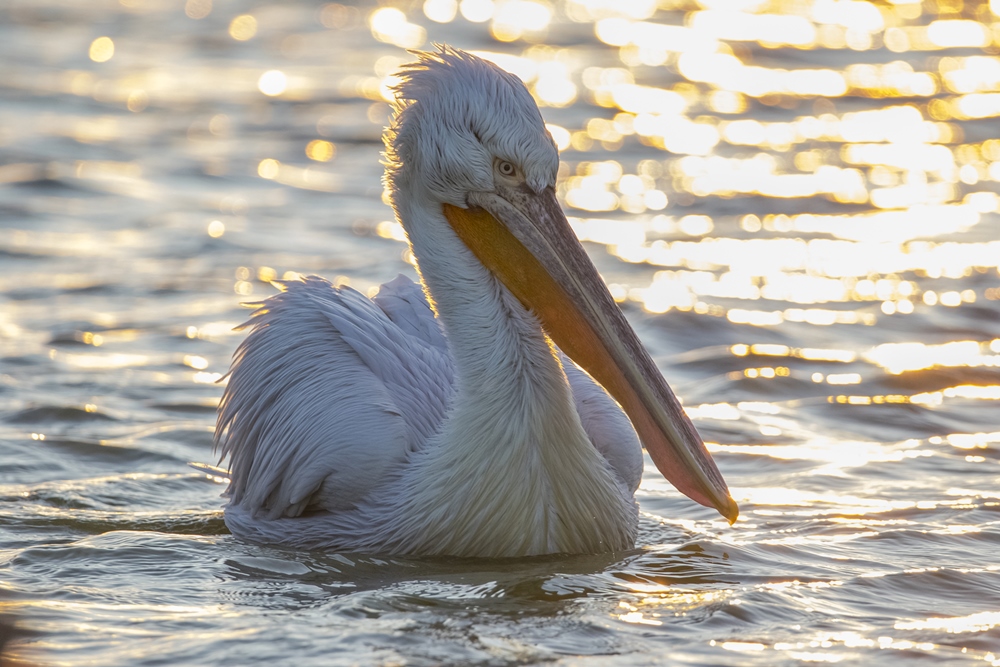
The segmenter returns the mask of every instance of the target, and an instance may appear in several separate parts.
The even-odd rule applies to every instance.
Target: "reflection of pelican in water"
[[[638,512],[633,497],[642,473],[641,439],[660,471],[683,493],[734,521],[739,511],[702,441],[609,294],[560,209],[554,191],[559,156],[529,93],[517,78],[472,55],[445,48],[403,69],[396,115],[386,136],[387,182],[398,218],[407,232],[433,312],[420,288],[402,276],[384,286],[373,300],[315,277],[286,284],[286,291],[266,301],[253,320],[254,328],[237,352],[219,414],[217,444],[232,461],[226,524],[240,537],[289,545],[398,553],[500,556],[619,550],[633,546]],[[562,356],[563,351],[588,372],[590,378]]]

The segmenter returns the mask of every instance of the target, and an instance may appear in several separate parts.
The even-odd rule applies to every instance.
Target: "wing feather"
[[[412,429],[411,448],[417,448],[436,431],[450,400],[453,377],[453,363],[446,346],[442,350],[424,337],[429,331],[428,322],[416,323],[416,318],[424,315],[411,308],[410,312],[395,311],[396,319],[392,319],[375,303],[351,288],[339,288],[344,307],[328,313],[331,321],[355,352],[384,383]],[[440,335],[440,330],[427,303],[422,300],[424,312]],[[406,278],[401,276],[392,283],[398,283]],[[417,289],[417,295],[423,300],[423,294]]]
[[[452,370],[450,356],[396,324],[370,300],[350,288],[337,288],[321,278],[313,277],[285,284],[285,291],[264,301],[251,319],[252,330],[236,352],[220,409],[215,442],[222,458],[230,457],[232,505],[265,517],[295,516],[312,509],[336,510],[350,508],[367,495],[436,430],[444,416],[451,393]]]
[[[401,274],[393,280],[381,286],[378,293],[372,299],[386,315],[404,331],[447,353],[448,344],[439,322],[435,316],[420,285]]]

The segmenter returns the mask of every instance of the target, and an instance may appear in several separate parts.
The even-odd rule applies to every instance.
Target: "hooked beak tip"
[[[727,520],[731,526],[734,525],[738,518],[740,513],[739,506],[731,496],[727,496],[725,506],[718,508],[720,512]]]

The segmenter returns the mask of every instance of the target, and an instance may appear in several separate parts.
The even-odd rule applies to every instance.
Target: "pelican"
[[[422,285],[401,276],[382,286],[373,299],[315,276],[284,283],[282,292],[263,301],[247,325],[252,329],[236,351],[218,416],[215,444],[231,475],[224,520],[234,535],[253,541],[313,549],[332,549],[391,554],[514,557],[554,553],[596,553],[633,548],[639,511],[634,497],[643,469],[642,445],[664,476],[684,494],[735,522],[739,511],[701,438],[614,301],[562,212],[554,193],[559,155],[535,102],[521,80],[484,59],[442,45],[400,70],[393,118],[385,132],[385,182],[397,220],[406,231]]]

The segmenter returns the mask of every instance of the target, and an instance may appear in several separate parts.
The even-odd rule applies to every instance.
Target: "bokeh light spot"
[[[115,46],[113,40],[105,35],[94,40],[89,47],[89,56],[92,61],[100,63],[107,62],[114,56],[115,50]]]
[[[251,39],[257,34],[258,26],[256,18],[248,14],[236,16],[230,23],[228,31],[231,38],[238,41],[246,41]]]
[[[319,162],[327,162],[334,158],[336,152],[334,144],[328,141],[322,140],[314,140],[307,144],[305,151],[308,158]]]
[[[261,75],[258,81],[258,87],[261,92],[268,96],[278,96],[285,92],[287,85],[287,77],[281,70],[269,70]]]

